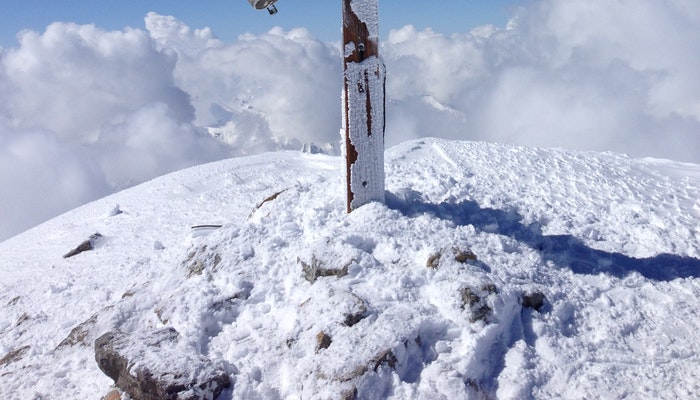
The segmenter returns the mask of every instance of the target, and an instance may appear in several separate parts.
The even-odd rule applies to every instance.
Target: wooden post
[[[347,163],[347,211],[350,212],[369,202],[375,201],[384,202],[384,140],[385,118],[385,68],[378,51],[378,0],[343,0],[343,24],[344,89],[343,94],[343,128],[345,136],[345,152]]]

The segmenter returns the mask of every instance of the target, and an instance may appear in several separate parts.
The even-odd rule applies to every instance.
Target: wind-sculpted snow
[[[428,139],[403,143],[387,152],[387,205],[372,203],[346,215],[341,158],[286,152],[216,162],[171,174],[81,207],[0,244],[0,397],[10,399],[39,398],[101,398],[113,382],[101,373],[94,360],[93,343],[103,333],[117,331],[137,338],[169,328],[177,332],[175,344],[187,357],[168,351],[168,359],[140,360],[178,368],[200,357],[223,367],[233,383],[219,398],[252,399],[296,398],[455,399],[502,398],[692,398],[699,390],[700,218],[700,166],[605,154]],[[96,231],[103,235],[90,250],[64,260],[61,256]],[[223,225],[203,236],[189,227],[197,225]],[[545,297],[537,312],[527,304],[540,293]]]

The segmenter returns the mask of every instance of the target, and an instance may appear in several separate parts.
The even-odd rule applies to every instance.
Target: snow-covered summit
[[[92,342],[105,332],[116,331],[141,339],[164,329],[177,333],[166,359],[144,356],[141,362],[162,369],[191,364],[193,359],[205,358],[229,374],[232,385],[219,398],[263,399],[286,398],[436,399],[505,398],[692,398],[700,394],[700,199],[700,166],[596,153],[426,139],[404,143],[386,151],[387,205],[373,203],[345,215],[341,158],[283,151],[212,163],[173,173],[86,205],[0,244],[0,398],[100,398],[113,384],[97,367]],[[61,256],[92,235],[91,250],[66,259]],[[192,230],[196,225],[222,225],[220,229]],[[543,305],[531,303],[544,294]]]

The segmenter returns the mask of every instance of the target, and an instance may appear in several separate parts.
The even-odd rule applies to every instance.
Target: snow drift
[[[344,211],[341,158],[284,151],[213,163],[170,174],[74,210],[0,244],[0,397],[11,399],[68,397],[100,398],[113,382],[100,372],[94,359],[93,342],[104,333],[115,330],[138,339],[169,329],[181,353],[173,351],[164,359],[140,361],[176,368],[204,356],[228,373],[232,384],[219,398],[272,399],[276,398],[463,399],[494,398],[689,398],[699,392],[700,204],[700,166],[617,155],[426,139],[404,143],[387,151],[387,205],[372,203],[348,215]],[[93,249],[65,259],[61,255],[98,231]],[[192,225],[223,225],[193,235]]]

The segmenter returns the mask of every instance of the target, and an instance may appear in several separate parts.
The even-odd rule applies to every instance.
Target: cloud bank
[[[310,142],[330,151],[337,150],[340,125],[341,62],[338,43],[322,43],[304,28],[286,32],[277,27],[260,36],[244,35],[233,43],[220,42],[208,28],[192,29],[173,17],[150,14],[145,17],[145,30],[105,31],[90,25],[51,23],[43,33],[22,31],[18,47],[0,51],[0,240],[83,203],[162,174],[191,165],[228,157],[285,149],[299,149]],[[429,136],[617,152],[700,163],[700,38],[700,5],[694,0],[641,0],[634,2],[591,0],[539,0],[518,9],[506,28],[486,26],[448,36],[408,26],[392,31],[380,48],[387,65],[387,145],[392,145],[411,138]]]
[[[604,1],[539,1],[519,10],[506,29],[499,30],[487,27],[449,37],[406,27],[391,33],[384,47],[389,66],[389,93],[394,100],[417,107],[416,101],[423,95],[423,102],[445,107],[453,121],[436,133],[440,136],[507,142],[538,146],[560,146],[579,149],[610,150],[640,156],[651,156],[698,162],[700,158],[700,85],[700,44],[692,38],[700,34],[700,5],[691,1],[649,1],[636,2]],[[430,127],[421,122],[421,114],[414,111],[402,114],[403,124],[419,127],[420,135],[429,132]],[[414,114],[412,124],[404,120]]]

